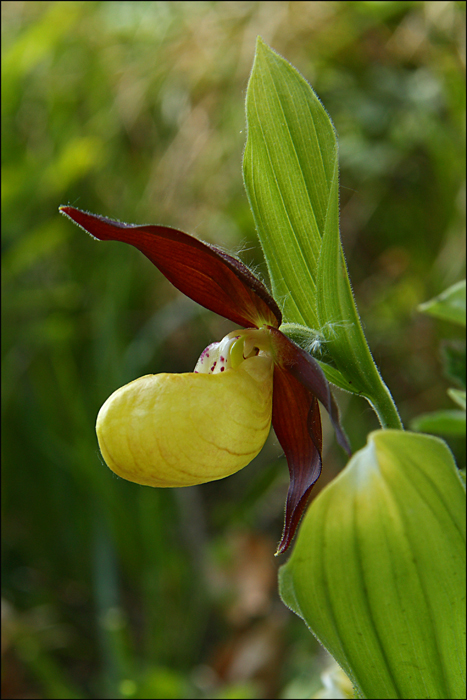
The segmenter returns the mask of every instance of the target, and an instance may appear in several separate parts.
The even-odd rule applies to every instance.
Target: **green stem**
[[[377,396],[371,399],[367,396],[365,396],[375,412],[382,428],[385,429],[398,429],[403,430],[404,428],[395,403],[391,394],[385,383],[380,378],[379,389]]]
[[[329,382],[347,391],[351,388],[341,373],[334,365],[325,340],[318,331],[296,323],[283,323],[280,328],[283,333],[305,350],[309,352],[314,343],[320,346],[320,340],[323,341],[320,349],[321,357],[315,357],[323,370]],[[368,349],[369,360],[368,365],[372,379],[371,386],[373,392],[371,398],[365,391],[353,389],[354,393],[366,398],[374,410],[383,429],[404,429],[396,405],[390,392],[383,380]]]

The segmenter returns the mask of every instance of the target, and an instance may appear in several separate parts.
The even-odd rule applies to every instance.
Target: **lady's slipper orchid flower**
[[[162,226],[134,226],[91,214],[63,205],[59,210],[97,239],[122,241],[134,246],[147,256],[175,287],[198,303],[243,327],[203,350],[193,373],[148,375],[135,380],[114,392],[100,409],[96,427],[100,449],[107,464],[119,476],[138,483],[158,487],[188,486],[226,477],[246,466],[262,449],[272,424],[287,459],[290,475],[284,529],[276,554],[284,552],[290,544],[313,487],[321,471],[321,425],[318,400],[326,407],[334,426],[339,444],[350,453],[349,445],[340,425],[337,407],[324,374],[315,359],[280,332],[281,312],[266,288],[243,263],[219,249],[178,230]]]

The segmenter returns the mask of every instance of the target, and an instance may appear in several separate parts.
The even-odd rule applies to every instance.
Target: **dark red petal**
[[[206,308],[244,327],[259,327],[265,323],[277,328],[281,322],[281,313],[276,303],[264,286],[242,262],[218,249],[176,229],[157,225],[137,226],[114,221],[102,216],[93,215],[68,206],[62,206],[59,210],[99,240],[118,240],[132,245],[142,252],[167,278],[177,289]]]
[[[308,353],[290,340],[280,331],[275,328],[270,328],[275,362],[287,370],[322,403],[327,410],[336,433],[337,441],[350,456],[351,449],[347,438],[340,423],[338,407],[332,394],[329,383],[317,361]]]
[[[280,554],[287,550],[292,540],[302,515],[308,502],[311,490],[321,471],[321,455],[322,439],[320,415],[318,401],[305,386],[286,369],[276,364],[274,371],[274,382],[272,419],[274,430],[286,456],[290,475],[290,482],[286,504],[284,529],[276,554]]]

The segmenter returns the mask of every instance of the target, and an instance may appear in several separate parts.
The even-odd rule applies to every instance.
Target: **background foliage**
[[[244,97],[258,33],[308,78],[332,117],[339,136],[341,173],[341,230],[354,290],[371,349],[406,423],[421,412],[452,407],[441,370],[440,339],[456,337],[457,329],[415,312],[415,307],[464,276],[465,3],[453,2],[8,2],[2,3],[3,429],[3,695],[9,697],[119,697],[202,698],[307,697],[319,687],[319,673],[328,662],[309,632],[278,600],[274,551],[280,535],[288,474],[274,435],[253,465],[224,481],[190,489],[156,490],[120,481],[101,463],[93,427],[99,406],[114,389],[144,373],[191,370],[204,346],[233,330],[228,323],[181,297],[141,255],[127,246],[97,244],[57,214],[57,205],[66,203],[133,223],[165,223],[236,251],[265,274],[242,182],[241,160],[245,139]],[[377,423],[365,401],[340,393],[344,425],[358,448]],[[343,467],[345,460],[325,424],[325,471],[316,492]],[[453,438],[449,443],[462,463],[461,447]]]

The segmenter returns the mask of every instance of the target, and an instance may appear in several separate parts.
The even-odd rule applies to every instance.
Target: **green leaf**
[[[285,320],[315,328],[319,326],[316,293],[316,278],[322,237],[329,206],[335,204],[329,200],[337,159],[337,144],[334,129],[329,118],[317,97],[303,78],[289,63],[275,53],[258,38],[254,64],[248,87],[246,105],[248,125],[248,136],[243,162],[245,185],[268,266],[274,295],[283,305]]]
[[[460,390],[452,388],[448,388],[447,392],[451,399],[458,405],[466,411],[466,390]]]
[[[458,385],[465,388],[466,384],[466,351],[465,342],[453,341],[444,341],[441,348],[444,374],[451,380]]]
[[[299,72],[258,38],[254,64],[248,87],[246,103],[248,134],[243,163],[245,186],[268,267],[274,298],[282,305],[285,323],[308,327],[312,333],[321,337],[331,364],[326,359],[321,365],[328,379],[344,389],[364,395],[376,410],[383,426],[402,427],[391,396],[376,367],[364,336],[352,293],[339,235],[338,160],[336,133],[330,119],[315,93]]]
[[[441,439],[400,431],[385,430],[371,433],[366,447],[356,453],[347,466],[313,501],[302,524],[292,556],[280,572],[280,592],[285,603],[303,619],[348,675],[364,698],[465,698],[465,492],[450,451]]]
[[[410,426],[412,430],[440,435],[453,436],[464,436],[466,433],[466,412],[461,410],[448,409],[422,414],[412,420]]]
[[[453,285],[436,297],[429,301],[419,305],[418,310],[432,316],[464,326],[466,325],[466,281],[463,280]]]
[[[318,273],[318,311],[321,332],[325,340],[326,350],[341,374],[347,381],[347,390],[356,390],[368,400],[378,415],[382,427],[401,428],[401,423],[391,395],[380,374],[371,354],[363,332],[351,289],[348,273],[339,234],[338,203],[338,173],[336,160],[335,176],[333,180],[332,199],[336,205],[330,207],[323,235]]]

